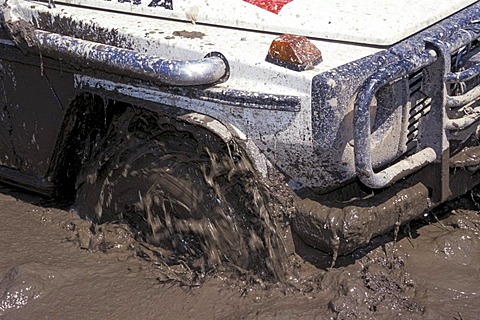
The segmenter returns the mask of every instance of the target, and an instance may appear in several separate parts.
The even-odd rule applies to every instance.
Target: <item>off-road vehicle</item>
[[[178,250],[203,250],[191,247],[192,219],[201,220],[226,234],[240,235],[231,242],[246,241],[250,228],[275,226],[259,233],[261,238],[291,228],[305,243],[336,255],[349,253],[378,236],[422,215],[441,203],[465,193],[479,182],[480,149],[478,127],[480,2],[469,0],[380,1],[234,0],[62,0],[48,1],[2,0],[0,46],[0,180],[49,196],[75,195],[77,208],[86,216],[101,221],[125,218],[140,230],[141,224],[151,228],[147,235],[154,244],[169,236]],[[255,216],[262,223],[250,220],[253,211],[268,213]],[[239,225],[227,222],[239,216]],[[139,213],[137,218],[127,214],[130,210]],[[274,204],[278,210],[265,209]]]

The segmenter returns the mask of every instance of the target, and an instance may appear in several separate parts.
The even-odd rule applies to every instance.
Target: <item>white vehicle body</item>
[[[277,33],[299,34],[313,38],[384,46],[391,45],[404,39],[411,35],[424,29],[475,2],[471,0],[461,0],[451,1],[447,0],[409,1],[378,0],[361,3],[353,0],[341,1],[320,0],[316,1],[302,0],[273,0],[261,1],[257,0],[231,1],[227,2],[219,0],[197,0],[193,1],[181,0],[122,0],[118,1],[104,0],[62,0],[55,3],[65,3],[94,8],[102,8],[115,11],[172,19],[193,23],[226,26],[243,29]]]

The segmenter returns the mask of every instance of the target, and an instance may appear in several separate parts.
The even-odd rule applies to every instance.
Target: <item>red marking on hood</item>
[[[244,1],[264,9],[276,14],[278,14],[283,7],[285,5],[294,0],[244,0]]]

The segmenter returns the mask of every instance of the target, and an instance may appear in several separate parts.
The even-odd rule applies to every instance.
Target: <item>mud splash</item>
[[[165,273],[174,279],[194,285],[200,283],[205,276],[216,272],[226,267],[255,282],[284,280],[291,265],[288,250],[287,217],[292,206],[287,197],[278,196],[280,187],[269,184],[257,175],[237,144],[233,142],[227,144],[200,128],[133,107],[120,115],[112,124],[103,140],[95,141],[88,153],[92,156],[85,165],[78,180],[77,209],[81,215],[89,218],[98,225],[91,230],[95,233],[102,224],[108,222],[127,222],[138,240],[143,241],[149,259],[165,266]]]
[[[204,279],[201,286],[182,286],[182,282],[175,279],[178,273],[174,265],[166,267],[156,253],[160,249],[145,242],[126,224],[118,221],[95,225],[90,221],[80,218],[74,213],[37,204],[41,199],[0,187],[0,240],[2,244],[0,259],[0,318],[13,320],[38,318],[71,319],[114,318],[118,319],[149,318],[219,319],[246,318],[273,319],[388,319],[395,317],[406,319],[475,319],[480,311],[480,216],[473,200],[466,198],[443,207],[444,213],[437,211],[438,222],[433,216],[431,220],[412,223],[401,228],[397,243],[393,243],[393,235],[386,235],[374,241],[367,250],[354,252],[353,256],[340,257],[335,268],[329,269],[329,256],[308,246],[297,243],[297,249],[316,267],[297,260],[297,270],[303,280],[297,280],[289,273],[287,278],[293,283],[297,281],[297,290],[287,290],[282,285],[259,286],[251,282],[235,283],[225,278],[239,275],[219,270]]]
[[[331,258],[297,240],[297,247],[304,245],[320,263],[310,260],[316,268],[288,250],[287,220],[293,209],[290,196],[280,183],[273,185],[261,179],[243,155],[242,150],[235,142],[227,143],[208,133],[187,123],[149,113],[134,107],[119,115],[102,139],[94,139],[87,153],[91,155],[80,175],[78,182],[79,196],[77,200],[77,210],[91,221],[69,225],[75,235],[71,240],[90,251],[110,252],[118,249],[149,262],[159,273],[157,279],[160,283],[200,288],[216,279],[238,289],[241,295],[263,297],[273,292],[295,299],[302,298],[319,300],[324,309],[322,313],[329,314],[338,319],[355,318],[384,318],[392,315],[413,318],[422,318],[426,309],[418,300],[420,285],[405,271],[406,257],[401,254],[395,243],[399,230],[376,249],[371,247],[355,252],[350,257],[339,257],[336,269],[329,269]],[[391,208],[400,208],[398,200],[394,197]]]

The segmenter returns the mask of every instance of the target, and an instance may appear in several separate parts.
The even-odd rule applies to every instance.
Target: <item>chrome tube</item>
[[[175,60],[165,59],[140,53],[136,51],[103,44],[39,30],[34,30],[34,44],[41,54],[55,58],[60,58],[83,67],[90,67],[101,70],[153,82],[157,84],[177,86],[193,86],[208,85],[224,81],[228,78],[229,68],[226,59],[219,53],[211,53],[199,60]]]

